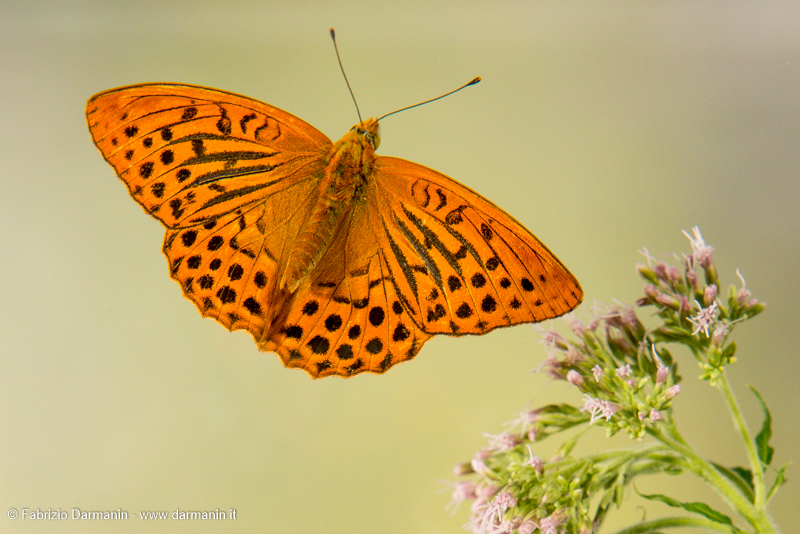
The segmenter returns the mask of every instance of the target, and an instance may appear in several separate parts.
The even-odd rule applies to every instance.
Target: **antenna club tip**
[[[330,28],[329,31],[330,35],[334,40],[335,38],[335,32],[334,28]]]
[[[481,81],[481,77],[477,77],[475,78],[466,85],[469,86],[479,83]]]

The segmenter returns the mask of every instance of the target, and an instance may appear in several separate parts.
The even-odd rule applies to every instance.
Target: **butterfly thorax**
[[[355,126],[333,146],[328,154],[321,181],[317,189],[317,198],[308,218],[303,225],[293,246],[279,287],[293,293],[322,257],[345,219],[349,216],[354,205],[364,201],[364,191],[368,181],[374,171],[375,157],[374,153],[380,142],[377,120],[370,119]]]

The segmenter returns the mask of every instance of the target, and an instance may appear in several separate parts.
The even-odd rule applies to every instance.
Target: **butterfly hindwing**
[[[412,359],[431,336],[418,328],[400,301],[385,264],[378,251],[375,231],[365,224],[369,219],[365,204],[356,206],[330,245],[324,257],[287,306],[285,314],[261,349],[278,352],[288,367],[302,367],[315,378],[336,374],[345,377],[364,372],[382,373],[397,363]]]
[[[214,318],[230,330],[247,329],[257,341],[262,339],[265,329],[278,311],[277,286],[287,256],[299,230],[300,222],[307,218],[309,204],[294,202],[290,199],[310,197],[315,185],[314,180],[295,183],[263,200],[251,203],[219,217],[191,227],[167,230],[163,250],[169,262],[171,275],[181,286],[186,297],[193,301],[203,316]]]
[[[419,328],[430,334],[482,334],[497,327],[539,321],[564,314],[579,304],[583,294],[577,281],[552,253],[534,236],[507,213],[476,193],[442,174],[417,164],[396,158],[378,156],[376,160],[374,212],[381,215],[374,224],[381,229],[380,248],[398,289],[411,314],[420,317]]]

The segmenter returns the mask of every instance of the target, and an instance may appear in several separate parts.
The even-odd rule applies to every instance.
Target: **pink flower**
[[[665,399],[669,400],[673,398],[678,394],[679,394],[681,390],[681,386],[679,385],[674,385],[667,389],[664,394],[665,395]]]
[[[535,368],[533,372],[545,372],[549,375],[551,379],[558,380],[564,378],[561,369],[561,361],[555,356],[549,354],[543,363]]]
[[[709,337],[708,329],[713,325],[718,314],[717,303],[713,302],[708,308],[701,308],[700,310],[694,318],[689,318],[689,321],[696,327],[692,332],[692,335],[697,335],[702,330],[706,337]]]
[[[564,358],[564,363],[571,366],[575,366],[576,365],[584,360],[584,356],[580,353],[576,347],[570,344],[567,349]]]
[[[722,345],[729,332],[730,326],[732,325],[728,324],[720,323],[714,330],[711,337],[713,342],[718,345]]]
[[[518,528],[518,534],[532,534],[537,527],[535,523],[528,519],[522,522]]]
[[[652,409],[650,412],[649,416],[652,421],[656,422],[661,421],[662,417],[660,412],[658,410]]]
[[[519,442],[519,438],[508,433],[504,432],[499,434],[493,434],[485,433],[482,435],[489,440],[489,448],[492,450],[498,450],[502,452],[507,452],[514,448]]]
[[[491,517],[495,520],[494,522],[498,523],[502,520],[502,516],[508,509],[517,505],[517,501],[515,496],[508,492],[501,492],[496,495],[494,499],[490,502],[485,514],[487,518]]]
[[[704,305],[709,306],[714,303],[718,294],[718,289],[716,284],[711,284],[705,288],[704,293]]]
[[[655,274],[656,274],[657,278],[663,281],[668,281],[667,269],[667,265],[662,262],[658,262],[653,269]]]
[[[597,364],[592,368],[592,372],[595,378],[596,382],[600,383],[599,382],[600,377],[604,375],[602,368],[598,365]]]
[[[567,347],[566,341],[561,335],[554,331],[547,331],[542,329],[540,333],[542,336],[541,344],[542,342],[546,347],[555,349],[559,351],[564,351]]]
[[[644,287],[644,292],[647,297],[654,302],[656,302],[660,293],[658,289],[655,285],[651,284],[646,284]]]
[[[512,534],[515,529],[514,523],[510,520],[502,520],[501,522],[490,527],[490,530],[487,530],[487,534]]]
[[[669,295],[663,293],[659,293],[656,298],[656,302],[661,305],[667,307],[678,310],[681,308],[681,301]]]
[[[616,376],[620,378],[626,378],[630,376],[631,374],[631,369],[630,364],[626,364],[625,366],[618,367],[616,370]]]
[[[635,309],[631,306],[615,305],[610,308],[608,313],[603,316],[603,318],[606,322],[608,324],[619,328],[626,327],[633,329],[637,327],[639,323],[638,319],[635,313]]]
[[[668,375],[669,371],[669,369],[662,365],[658,367],[656,380],[657,378],[657,383],[663,383]]]
[[[541,520],[538,526],[542,534],[559,534],[558,527],[561,525],[564,518],[560,513],[556,512],[547,517]]]
[[[465,527],[469,528],[479,534],[487,534],[504,533],[507,526],[502,516],[510,508],[516,506],[517,501],[513,494],[506,492],[500,492],[492,500],[477,507],[473,506],[474,515]]]
[[[597,326],[597,321],[591,321],[588,325],[584,323],[579,319],[572,313],[569,314],[564,316],[564,317],[573,333],[579,337],[583,337],[586,333],[594,330]]]
[[[693,256],[686,257],[684,254],[684,259],[686,263],[686,278],[692,288],[695,289],[697,286],[697,276],[696,269]]]
[[[457,482],[452,493],[450,502],[446,505],[445,510],[450,511],[454,514],[461,503],[468,499],[476,499],[477,497],[475,492],[476,486],[474,482],[468,481]]]
[[[538,422],[541,410],[537,408],[538,409],[528,410],[519,413],[518,417],[506,423],[506,425],[511,426],[515,426],[520,425],[524,429],[532,426]]]
[[[707,269],[711,265],[713,248],[705,243],[698,227],[694,226],[692,230],[694,237],[690,236],[685,230],[681,232],[689,239],[692,250],[692,255],[696,263]]]
[[[491,484],[479,484],[476,489],[476,495],[481,498],[487,501],[496,495],[500,488]]]
[[[659,357],[656,351],[654,342],[651,346],[652,353],[657,364],[657,370],[656,383],[659,384],[663,383],[666,379],[669,373],[669,368],[665,366]]]
[[[682,295],[678,300],[680,304],[679,309],[679,313],[682,315],[687,315],[691,309],[691,306],[689,302],[687,297]]]
[[[541,459],[537,456],[533,455],[530,445],[527,446],[530,456],[529,460],[522,465],[530,465],[535,471],[540,476],[543,472],[543,463]]]
[[[742,286],[737,292],[737,301],[740,305],[744,305],[747,302],[751,295],[751,293],[746,287],[746,282],[738,268],[737,267],[736,272],[737,277],[741,280]]]
[[[583,377],[576,370],[572,369],[567,372],[567,380],[573,385],[579,387],[584,383]]]
[[[471,462],[472,469],[478,474],[485,475],[491,472],[489,468],[488,468],[483,460],[476,458],[474,458]]]
[[[679,282],[680,278],[680,274],[677,268],[673,266],[669,266],[667,270],[667,277],[670,284],[674,286]]]
[[[593,398],[588,395],[585,395],[584,400],[584,405],[583,409],[591,414],[590,425],[600,418],[604,418],[608,421],[620,408],[620,406],[609,401]]]

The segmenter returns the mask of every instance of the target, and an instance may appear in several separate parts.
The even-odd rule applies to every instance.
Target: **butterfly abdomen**
[[[294,292],[302,281],[318,263],[328,248],[336,233],[350,213],[354,203],[363,201],[362,194],[368,178],[373,172],[375,160],[374,150],[377,137],[377,123],[370,129],[358,128],[352,130],[332,147],[323,177],[317,190],[317,198],[308,218],[302,226],[293,246],[279,288]]]

